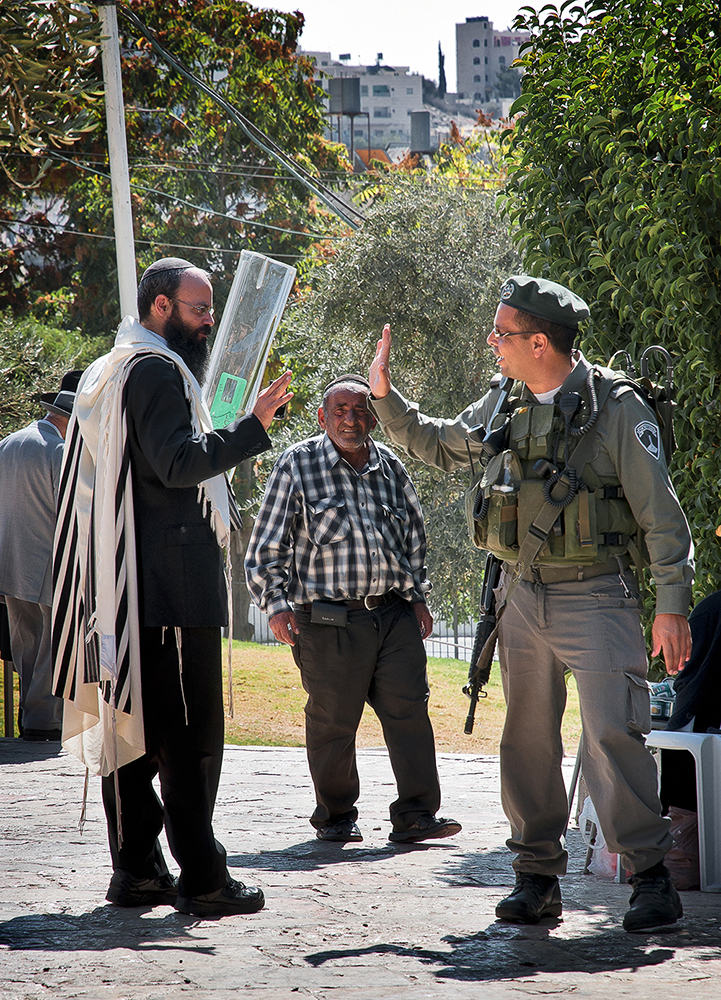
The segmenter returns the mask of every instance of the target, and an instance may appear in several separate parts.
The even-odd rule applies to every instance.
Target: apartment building
[[[511,68],[513,61],[517,58],[520,45],[531,38],[529,32],[496,31],[487,16],[467,17],[465,23],[456,23],[457,95],[457,101],[464,103],[486,103],[512,96],[503,92],[498,74]]]
[[[321,75],[337,78],[358,78],[360,85],[360,117],[333,116],[329,117],[329,135],[338,140],[338,125],[341,131],[340,141],[351,146],[351,123],[353,130],[353,146],[358,147],[367,145],[369,127],[372,147],[384,147],[390,145],[408,145],[411,140],[411,112],[423,110],[422,75],[410,73],[407,66],[394,67],[383,64],[380,52],[376,65],[350,65],[350,57],[341,55],[338,60],[332,60],[329,52],[303,51],[303,55],[315,60],[317,75],[327,93],[329,92],[329,80]]]

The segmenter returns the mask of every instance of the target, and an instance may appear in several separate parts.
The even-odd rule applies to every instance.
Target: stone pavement
[[[626,935],[620,927],[629,887],[583,873],[585,849],[576,830],[569,831],[570,872],[563,881],[564,916],[531,928],[497,923],[493,909],[512,883],[504,820],[499,802],[498,757],[444,754],[438,759],[445,800],[441,813],[459,818],[465,829],[454,839],[406,847],[388,844],[387,805],[395,793],[385,750],[359,752],[362,787],[359,822],[366,841],[356,845],[320,844],[306,820],[314,801],[303,749],[227,747],[215,829],[227,848],[232,874],[266,890],[267,908],[255,915],[201,920],[167,908],[122,910],[104,902],[111,873],[97,778],[90,781],[86,829],[78,831],[84,773],[78,761],[52,745],[0,739],[0,810],[4,875],[0,892],[0,996],[5,1000],[46,998],[104,1000],[228,1000],[242,996],[252,1000],[406,1000],[429,997],[447,1000],[507,1000],[542,994],[570,994],[579,998],[650,998],[704,1000],[718,997],[721,971],[721,895],[684,892],[685,922],[680,930],[648,936]]]

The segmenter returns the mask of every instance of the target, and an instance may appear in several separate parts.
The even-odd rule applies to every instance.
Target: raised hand
[[[377,343],[376,354],[370,367],[369,380],[373,396],[378,399],[385,397],[392,390],[389,367],[389,354],[392,340],[390,330],[390,325],[386,324],[383,328],[381,338]]]
[[[292,371],[287,371],[259,393],[252,411],[267,432],[269,428],[276,410],[289,401],[294,396],[293,392],[287,391],[292,375]]]

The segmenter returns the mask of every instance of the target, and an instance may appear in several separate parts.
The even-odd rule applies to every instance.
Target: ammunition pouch
[[[465,498],[469,536],[474,545],[508,563],[516,563],[521,544],[547,501],[544,496],[545,476],[534,470],[534,465],[544,459],[548,467],[563,468],[565,439],[563,418],[555,404],[535,404],[516,399],[509,426],[508,448],[492,458],[474,478]],[[590,469],[587,476],[581,476],[578,490],[564,509],[538,551],[534,564],[582,566],[605,562],[640,547],[636,543],[640,532],[620,484],[601,484]]]

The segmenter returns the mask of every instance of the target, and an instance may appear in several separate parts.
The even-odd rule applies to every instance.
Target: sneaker
[[[393,842],[408,843],[413,843],[431,839],[439,839],[452,836],[460,832],[462,828],[461,824],[453,819],[438,817],[428,814],[420,816],[410,827],[402,830],[393,830],[389,835],[389,840]]]
[[[259,887],[246,886],[241,882],[229,879],[228,884],[213,892],[193,897],[177,897],[175,907],[179,912],[201,916],[216,916],[253,913],[262,909],[265,901],[263,892]]]
[[[335,823],[328,823],[316,830],[316,836],[319,840],[333,842],[358,842],[363,841],[363,837],[356,823],[350,820],[342,820]]]
[[[683,915],[683,907],[678,893],[671,880],[669,873],[664,864],[659,864],[643,872],[633,874],[629,880],[633,890],[629,903],[630,907],[623,918],[623,928],[629,932],[648,932],[660,927],[667,927],[676,923]]]
[[[497,904],[495,912],[498,919],[527,924],[536,924],[545,916],[560,917],[562,913],[562,901],[558,876],[546,876],[541,874],[521,872],[516,874],[516,885],[510,895]]]
[[[166,905],[175,905],[177,893],[177,879],[169,873],[155,879],[134,877],[131,873],[118,868],[113,874],[106,897],[107,900],[117,906],[124,907]]]

